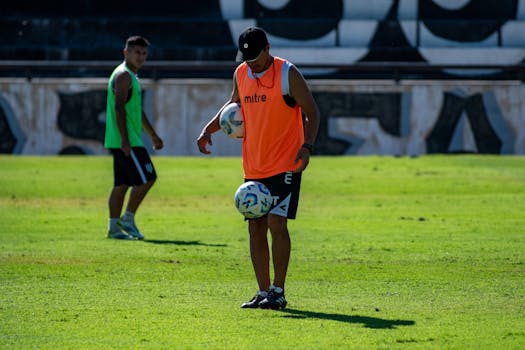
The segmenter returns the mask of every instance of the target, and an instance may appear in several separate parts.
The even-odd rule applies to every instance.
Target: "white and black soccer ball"
[[[244,124],[240,104],[236,103],[229,103],[221,112],[219,122],[221,128],[225,134],[231,138],[235,139],[239,139],[243,138],[244,134]]]
[[[268,188],[262,183],[255,181],[248,181],[239,186],[234,197],[236,209],[248,219],[254,219],[259,218],[267,214],[271,208],[273,200],[273,198]]]

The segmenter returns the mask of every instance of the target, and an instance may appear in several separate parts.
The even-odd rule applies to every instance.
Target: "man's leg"
[[[126,193],[128,189],[127,185],[114,186],[109,197],[108,203],[109,209],[109,214],[110,218],[114,218],[116,219],[120,218]]]
[[[284,290],[291,249],[291,243],[287,225],[287,219],[286,217],[270,214],[268,220],[272,238],[272,254],[274,270],[274,286],[282,288]]]
[[[129,235],[140,240],[144,240],[144,235],[140,232],[135,223],[135,214],[138,208],[142,202],[149,190],[152,186],[156,180],[152,180],[143,185],[133,186],[130,195],[126,209],[126,211],[119,222],[119,226]]]
[[[272,236],[272,254],[274,270],[274,283],[270,288],[267,297],[258,304],[259,307],[265,309],[282,309],[286,307],[287,303],[284,292],[285,283],[291,248],[290,239],[287,227],[287,219],[286,217],[270,214],[268,218],[269,226]]]
[[[260,291],[267,291],[270,285],[269,266],[269,249],[267,237],[268,224],[267,217],[264,217],[259,219],[249,220],[250,247],[250,251],[252,263]]]
[[[122,231],[118,224],[119,219],[121,214],[123,205],[128,187],[127,185],[122,185],[118,186],[114,186],[108,199],[109,215],[108,234],[108,238],[119,239],[133,239]]]
[[[129,199],[127,204],[126,211],[130,212],[135,214],[143,200],[146,196],[148,192],[155,182],[155,179],[142,185],[137,186],[133,186],[131,190]]]

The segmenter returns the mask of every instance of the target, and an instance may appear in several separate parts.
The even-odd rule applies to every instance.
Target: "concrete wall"
[[[397,83],[390,81],[310,80],[310,85],[322,114],[321,126],[316,148],[321,154],[360,154],[415,155],[430,153],[468,152],[498,154],[525,154],[525,86],[521,82],[505,81],[404,81]],[[0,153],[48,155],[64,153],[106,154],[102,145],[104,134],[107,79],[1,79],[0,84]],[[198,155],[195,140],[202,128],[230,96],[231,80],[191,79],[142,81],[144,92],[144,106],[164,142],[166,148],[156,153],[160,155]],[[242,143],[217,133],[214,138],[213,154],[223,156],[240,155]]]

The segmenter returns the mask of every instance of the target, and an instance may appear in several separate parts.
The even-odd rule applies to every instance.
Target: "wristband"
[[[302,148],[306,148],[311,154],[313,151],[313,145],[308,143],[304,143],[302,146]]]

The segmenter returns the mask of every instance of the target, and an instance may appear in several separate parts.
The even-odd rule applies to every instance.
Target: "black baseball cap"
[[[261,52],[261,51],[265,49],[268,43],[268,40],[265,32],[263,29],[256,27],[249,27],[242,32],[239,37],[238,42],[238,47],[239,47],[236,58],[236,61],[248,61],[256,59]]]

